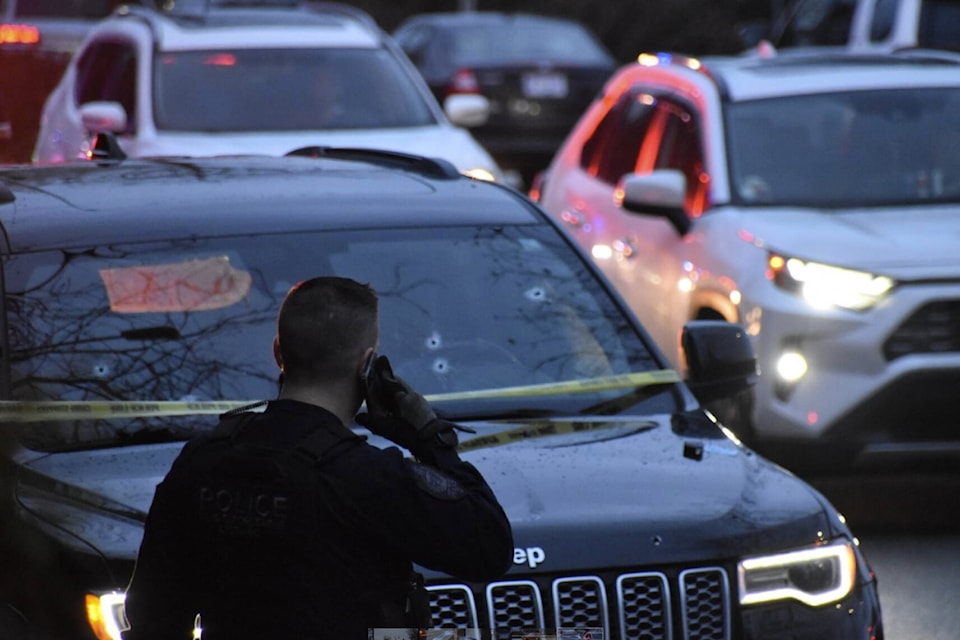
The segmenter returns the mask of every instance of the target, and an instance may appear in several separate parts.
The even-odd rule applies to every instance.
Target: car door
[[[701,280],[708,280],[711,274],[703,273],[703,263],[697,259],[699,243],[696,227],[691,233],[682,234],[664,217],[630,212],[614,204],[611,219],[615,220],[619,236],[615,241],[616,245],[624,247],[622,258],[615,261],[616,266],[631,278],[631,293],[628,300],[642,320],[653,329],[655,339],[675,366],[679,366],[679,333],[685,322],[696,314],[690,295]],[[673,96],[646,92],[638,88],[639,100],[652,103],[654,107],[639,150],[634,171],[640,175],[663,169],[679,170],[684,176],[686,188],[684,203],[685,214],[696,221],[708,207],[710,178],[705,168],[702,136],[697,111]]]
[[[110,102],[121,105],[126,113],[126,125],[116,131],[123,145],[136,134],[139,103],[137,81],[139,74],[137,49],[134,42],[113,34],[104,34],[104,37],[92,37],[74,57],[57,87],[47,100],[34,155],[35,160],[41,162],[57,162],[82,157],[88,148],[92,134],[82,121],[81,106],[93,102]]]

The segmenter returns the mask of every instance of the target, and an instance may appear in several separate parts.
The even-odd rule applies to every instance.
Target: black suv
[[[187,438],[212,428],[220,411],[276,395],[277,375],[271,349],[277,305],[292,283],[315,275],[340,274],[373,284],[381,297],[381,348],[401,375],[427,395],[440,415],[472,426],[478,432],[462,441],[463,455],[488,477],[511,519],[516,541],[514,566],[503,579],[489,584],[469,583],[426,572],[436,628],[476,628],[495,638],[552,628],[558,637],[656,640],[883,638],[876,581],[843,517],[812,487],[744,447],[702,408],[699,402],[742,390],[756,375],[755,357],[739,326],[702,320],[685,327],[686,381],[667,362],[599,273],[533,202],[510,188],[465,178],[444,161],[385,152],[311,147],[292,157],[113,159],[105,144],[93,162],[0,169],[0,254],[3,290],[0,362],[0,565],[0,638],[119,638],[124,622],[122,605],[153,491]]]

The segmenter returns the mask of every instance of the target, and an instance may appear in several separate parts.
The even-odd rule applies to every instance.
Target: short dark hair
[[[369,285],[344,277],[322,276],[303,281],[293,286],[284,298],[278,317],[278,334],[281,355],[286,379],[330,379],[353,374],[356,370],[356,364],[366,349],[376,346],[378,339],[378,297]]]

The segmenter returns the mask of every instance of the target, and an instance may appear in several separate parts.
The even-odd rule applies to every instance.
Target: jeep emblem
[[[526,548],[515,548],[513,562],[517,565],[527,564],[532,569],[536,567],[545,560],[545,551],[540,547],[530,547]]]

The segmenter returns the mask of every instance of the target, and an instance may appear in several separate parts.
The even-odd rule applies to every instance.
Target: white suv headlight
[[[768,259],[768,275],[778,286],[801,295],[805,301],[817,308],[826,309],[834,306],[852,310],[863,310],[874,306],[896,284],[891,278],[866,272],[848,269],[815,262],[811,262],[770,252]]]
[[[779,554],[745,559],[738,564],[738,577],[741,605],[747,605],[791,599],[799,601],[810,606],[820,606],[838,601],[850,593],[853,588],[856,574],[856,558],[851,542],[845,542]]]

